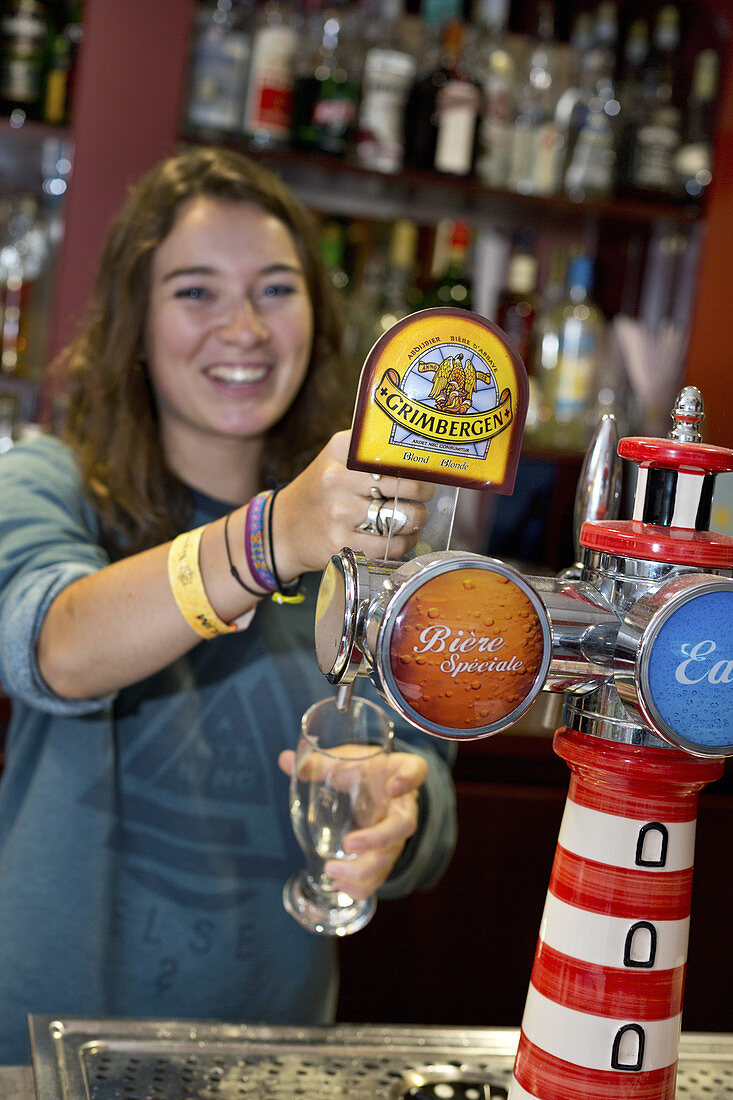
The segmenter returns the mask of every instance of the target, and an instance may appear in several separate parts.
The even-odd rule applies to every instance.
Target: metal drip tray
[[[344,1025],[326,1028],[264,1027],[181,1021],[31,1017],[29,1022],[37,1100],[239,1100],[269,1098],[316,1100],[348,1097],[359,1100],[499,1100],[507,1095],[518,1037],[517,1029],[424,1028],[368,1025]],[[733,1036],[687,1034],[681,1040],[677,1092],[679,1100],[726,1100],[733,1097]]]

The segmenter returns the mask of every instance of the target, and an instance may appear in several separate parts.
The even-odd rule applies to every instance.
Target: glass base
[[[363,928],[372,918],[377,906],[376,897],[372,896],[363,900],[356,900],[343,893],[326,893],[318,889],[315,883],[302,873],[290,877],[283,890],[283,903],[286,910],[300,925],[313,933],[332,936],[343,936],[351,934]]]

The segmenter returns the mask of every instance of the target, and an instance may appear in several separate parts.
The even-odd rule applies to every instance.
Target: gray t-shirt
[[[157,674],[106,699],[75,701],[57,697],[41,679],[34,660],[35,641],[47,607],[64,585],[107,564],[94,511],[83,495],[74,454],[55,438],[43,437],[18,445],[0,459],[0,679],[13,702],[0,795],[0,1063],[28,1061],[26,1014],[174,1017],[303,1024],[331,1022],[335,1009],[337,977],[334,941],[304,932],[284,911],[281,898],[284,881],[304,863],[289,822],[287,780],[276,764],[280,750],[295,746],[301,713],[313,702],[334,692],[318,669],[313,652],[314,601],[318,577],[308,578],[308,600],[298,606],[261,602],[248,629],[202,643]],[[386,898],[433,885],[444,869],[455,845],[455,798],[448,763],[452,747],[397,722],[398,739],[430,760],[430,776],[421,794],[421,825],[381,893]],[[196,493],[191,528],[224,515],[229,506]]]

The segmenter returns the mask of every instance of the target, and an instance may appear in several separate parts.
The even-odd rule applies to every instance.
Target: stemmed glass
[[[375,703],[360,697],[352,698],[347,710],[339,710],[334,696],[314,704],[303,715],[299,740],[291,775],[290,792],[290,812],[295,835],[306,857],[306,866],[287,881],[283,893],[284,906],[297,922],[314,933],[343,936],[357,931],[368,923],[376,909],[376,897],[358,900],[336,889],[323,869],[327,860],[357,858],[344,852],[344,841],[349,832],[375,824],[385,816],[388,800],[384,792],[393,734],[393,725],[386,712]]]

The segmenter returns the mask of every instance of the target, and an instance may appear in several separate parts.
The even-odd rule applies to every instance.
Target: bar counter
[[[0,1066],[0,1096],[5,1100],[35,1100],[36,1095],[34,1087],[32,1067],[28,1066]]]
[[[348,1096],[355,1100],[397,1100],[401,1098],[458,1097],[504,1098],[510,1082],[518,1035],[518,1029],[484,1028],[417,1028],[365,1024],[316,1028],[260,1027],[197,1021],[32,1017],[30,1027],[36,1090],[28,1092],[30,1070],[8,1070],[0,1080],[4,1100],[110,1100],[124,1096],[128,1100],[185,1100],[189,1097],[215,1097],[219,1100],[272,1097],[318,1100]],[[685,1034],[681,1038],[677,1094],[688,1100],[729,1100],[733,1095],[733,1035]]]

